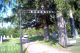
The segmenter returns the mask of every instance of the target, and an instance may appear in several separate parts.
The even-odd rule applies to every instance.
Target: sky
[[[5,4],[4,1],[6,0],[0,0],[0,4],[5,6],[6,7],[1,7],[0,10],[0,16],[6,18],[4,17],[12,16],[13,15],[12,11],[13,7],[14,9],[16,5],[17,5],[16,0],[9,0],[9,2]],[[4,10],[5,8],[5,12],[3,12]]]
[[[6,0],[0,0],[0,17],[1,17],[5,18],[13,15],[12,9],[16,7],[14,6],[17,6],[17,4],[16,0],[9,0],[9,2],[5,4],[4,1]],[[12,24],[10,22],[6,23],[4,22],[3,26],[6,27],[10,26]],[[0,23],[0,27],[2,27],[2,23]],[[4,10],[5,8],[5,12]],[[2,7],[2,5],[3,5],[3,6]],[[3,7],[4,6],[6,7]]]

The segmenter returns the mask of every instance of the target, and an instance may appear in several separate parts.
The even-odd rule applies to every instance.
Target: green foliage
[[[24,29],[23,32],[23,34],[28,34],[30,36],[41,35],[43,35],[43,29],[41,28],[38,30],[37,30],[34,28],[27,28],[29,29]]]
[[[65,9],[66,9],[66,6],[68,9],[69,5],[67,3],[66,4],[64,0],[55,0],[55,3],[57,7],[57,10],[61,11]]]
[[[27,33],[29,34],[27,35],[33,36],[31,35],[36,35],[36,30],[33,28],[28,28],[26,32]]]
[[[35,0],[34,4],[35,4],[37,10],[39,7],[39,0]]]
[[[14,37],[19,37],[20,36],[19,31],[18,29],[9,27],[10,28],[0,28],[0,35],[12,36],[11,35]]]
[[[80,10],[76,10],[76,12],[74,14],[75,25],[78,30],[79,34],[80,32]]]
[[[79,29],[79,26],[80,26],[80,20],[79,17],[80,17],[80,11],[78,7],[77,10],[73,10],[73,8],[76,8],[74,6],[79,5],[80,4],[80,0],[54,0],[54,2],[52,2],[56,4],[56,7],[58,7],[56,8],[58,11],[61,11],[63,13],[63,17],[65,18],[65,20],[68,20],[69,16],[68,14],[69,14],[69,10],[71,8],[73,10],[73,12],[76,11],[74,14],[75,23],[77,28]],[[21,7],[20,5],[22,5],[24,7],[24,9],[34,9],[35,8],[35,9],[39,9],[41,5],[43,2],[41,2],[40,0],[33,0],[31,1],[31,0],[17,0],[17,2],[19,4],[19,7]],[[5,32],[7,35],[10,35],[13,34],[14,37],[19,36],[19,29],[17,30],[17,29],[9,29],[9,30],[6,30],[6,29],[3,30],[2,31],[0,30],[1,33],[3,33],[5,35]],[[33,28],[33,29],[25,29],[23,33],[28,33],[29,35],[36,35],[37,34],[38,35],[38,32],[40,32],[41,34],[43,34],[43,29],[37,30]],[[27,14],[25,13],[25,15],[22,15],[23,21],[22,21],[24,23],[24,22],[26,23],[29,22],[31,20],[36,17],[33,17],[33,15],[32,14]],[[14,23],[19,28],[19,18],[17,16],[12,16],[12,17],[10,17],[10,22]],[[58,23],[54,24],[55,26],[52,26],[50,27],[50,32],[56,31],[57,29],[56,29],[57,28],[56,25]],[[69,23],[67,24],[67,30],[68,30],[68,32],[70,32],[70,26],[69,26]],[[16,9],[15,15],[17,14],[18,15],[17,13],[18,13],[18,11],[20,8],[15,8]],[[44,0],[44,4],[48,1]],[[53,22],[56,22],[57,20],[54,20]],[[53,0],[50,0],[50,2],[53,1]],[[75,3],[77,4],[75,5]],[[41,22],[43,21],[41,20]],[[7,31],[9,31],[7,32]],[[3,35],[1,34],[1,35]],[[15,35],[17,35],[15,36]],[[43,1],[43,0],[42,0]],[[49,1],[49,0],[48,0]],[[52,20],[52,19],[51,19]],[[7,21],[8,21],[8,20]],[[56,27],[56,28],[55,27]],[[5,30],[5,31],[4,30]],[[4,32],[3,32],[4,31]]]
[[[77,0],[76,3],[78,8],[80,8],[80,0]]]

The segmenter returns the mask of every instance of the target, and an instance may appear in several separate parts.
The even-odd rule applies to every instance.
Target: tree
[[[62,12],[64,9],[65,5],[64,0],[55,0],[55,2],[57,6],[57,12],[56,16],[57,20],[57,25],[58,29],[59,41],[60,45],[63,45],[61,46],[66,47],[67,45],[67,40],[68,42],[67,37],[66,24],[65,20],[64,20]]]
[[[23,23],[26,22],[26,24],[22,24],[26,26],[26,24],[30,27],[31,25],[32,27],[40,28],[41,27],[44,28],[44,37],[47,40],[49,39],[49,25],[52,24],[51,20],[50,20],[51,17],[50,17],[50,14],[34,14],[32,15],[32,14],[28,14],[27,15],[25,14],[25,15],[22,15],[22,18],[24,18],[23,20],[25,21],[22,21]],[[36,10],[40,10],[41,9],[41,10],[52,10],[55,11],[55,9],[54,8],[55,8],[55,4],[53,4],[53,1],[49,1],[49,0],[46,1],[46,0],[43,1],[43,0],[33,0],[31,1],[31,4],[29,0],[26,4],[23,4],[23,8],[22,8],[23,11],[25,9],[26,10],[26,9],[36,9]],[[30,3],[30,4],[29,3]],[[42,6],[43,6],[43,7]],[[53,7],[54,7],[54,8]],[[22,14],[23,14],[23,13]],[[34,16],[34,17],[33,17]],[[35,20],[35,21],[34,21]]]
[[[80,10],[76,10],[76,12],[74,14],[75,25],[78,30],[80,30]]]
[[[67,41],[67,34],[66,27],[66,23],[65,19],[66,21],[65,16],[66,18],[65,14],[68,15],[67,13],[69,13],[70,20],[71,26],[71,32],[73,35],[74,37],[75,35],[75,29],[73,15],[73,11],[77,8],[75,8],[77,4],[78,6],[77,5],[78,12],[79,10],[79,5],[78,1],[80,0],[73,1],[75,0],[69,0],[71,1],[67,0],[67,2],[66,2],[63,0],[17,0],[18,5],[17,8],[14,8],[13,10],[14,12],[18,14],[18,11],[19,9],[24,10],[28,9],[43,10],[52,10],[56,12],[53,16],[57,17],[56,18],[57,25],[59,38],[59,42],[62,46],[66,47]],[[51,14],[27,14],[26,16],[26,13],[22,12],[22,20],[23,18],[22,23],[21,25],[25,27],[23,28],[30,27],[40,28],[40,27],[44,29],[44,35],[45,33],[44,37],[45,39],[49,39],[49,25],[53,25],[52,19],[51,15],[52,16]],[[19,19],[18,17],[18,22],[16,23],[19,23]],[[13,19],[14,23],[16,19]],[[75,16],[79,16],[78,17],[80,16],[76,14]],[[73,5],[75,4],[76,2],[76,5]],[[16,12],[14,11],[16,10]]]
[[[69,6],[67,6],[65,7],[69,9],[67,9],[68,13],[68,14],[70,18],[69,17],[71,29],[71,35],[74,37],[72,38],[76,38],[77,35],[76,32],[75,22],[74,17],[76,15],[74,15],[76,11],[74,10],[78,9],[78,5],[80,5],[76,2],[79,0],[66,0],[68,1],[65,0],[65,4]]]
[[[73,16],[74,5],[75,1],[73,0],[72,1],[68,1],[69,6],[70,4],[69,8],[69,12],[70,22],[71,30],[71,34],[73,37],[74,39],[76,37],[75,26],[75,24]]]

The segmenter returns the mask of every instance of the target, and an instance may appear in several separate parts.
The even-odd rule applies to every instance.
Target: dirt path
[[[25,48],[27,48],[27,52],[25,53],[72,53],[69,51],[64,51],[54,48],[48,46],[43,44],[41,44],[37,42],[30,42],[32,43],[27,43],[22,46]]]

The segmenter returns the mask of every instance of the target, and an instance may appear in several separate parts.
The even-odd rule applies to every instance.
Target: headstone
[[[9,39],[9,36],[7,36],[7,39]]]
[[[2,43],[2,36],[0,36],[0,43]]]
[[[28,39],[28,35],[24,35],[22,38],[22,43],[28,43],[29,42]]]
[[[54,32],[53,31],[52,36],[55,40],[56,39],[58,38],[57,34],[58,33]]]
[[[3,38],[5,41],[6,38],[4,34]]]
[[[76,28],[75,30],[76,38],[80,38],[78,32]]]
[[[12,34],[11,37],[12,38],[13,38]]]

